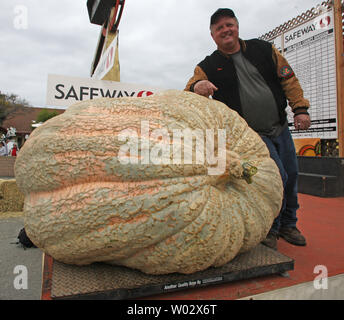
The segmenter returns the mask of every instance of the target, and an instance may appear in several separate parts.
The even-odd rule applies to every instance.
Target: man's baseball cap
[[[227,17],[236,18],[235,14],[234,14],[233,10],[226,8],[220,8],[211,16],[210,25],[213,25],[217,23],[219,19],[223,17]]]

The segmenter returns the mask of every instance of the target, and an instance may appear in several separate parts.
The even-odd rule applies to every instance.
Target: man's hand
[[[213,96],[215,91],[219,90],[218,89],[214,84],[207,80],[201,80],[194,85],[194,91],[195,93],[206,97]]]
[[[300,130],[306,130],[310,127],[311,123],[311,120],[309,115],[305,114],[294,115],[294,123],[295,129]]]

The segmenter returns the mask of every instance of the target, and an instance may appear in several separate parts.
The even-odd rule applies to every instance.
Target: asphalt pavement
[[[23,228],[24,224],[22,216],[3,216],[0,212],[0,300],[40,300],[41,296],[42,268],[42,251],[37,248],[28,248],[24,249],[20,244],[15,244],[18,240],[17,237],[21,228]]]

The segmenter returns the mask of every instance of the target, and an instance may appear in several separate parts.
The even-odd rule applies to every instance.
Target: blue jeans
[[[278,137],[269,137],[261,136],[269,150],[271,158],[275,161],[279,169],[283,183],[284,191],[284,196],[282,206],[278,216],[274,221],[270,231],[278,233],[281,227],[296,227],[297,218],[296,216],[296,212],[299,207],[298,201],[297,190],[298,166],[294,143],[293,141],[288,127],[286,127]]]

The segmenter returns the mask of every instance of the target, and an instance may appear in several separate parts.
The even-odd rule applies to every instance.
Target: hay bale
[[[23,210],[24,198],[23,194],[20,192],[17,186],[16,181],[15,179],[4,180],[0,179],[0,214],[3,212],[18,212]]]

